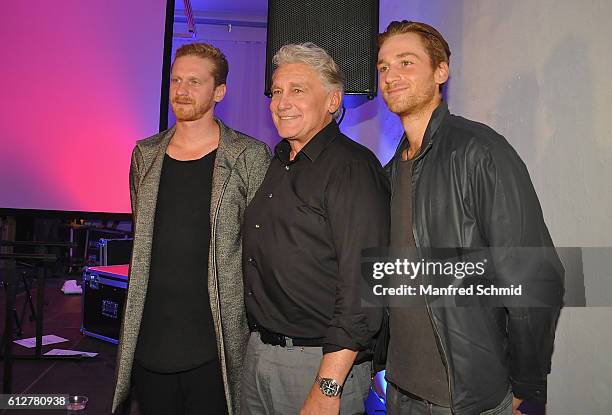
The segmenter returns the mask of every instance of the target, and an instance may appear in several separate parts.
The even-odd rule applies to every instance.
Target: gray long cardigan
[[[244,306],[241,255],[241,226],[244,211],[263,180],[270,161],[270,151],[265,144],[225,126],[220,120],[216,119],[221,132],[213,173],[210,216],[211,220],[211,237],[209,249],[208,288],[229,415],[240,413],[240,381],[249,333]],[[129,394],[132,366],[147,291],[156,202],[163,159],[170,141],[175,131],[175,127],[151,137],[137,142],[132,155],[130,175],[130,185],[135,238],[130,270],[128,289],[118,351],[116,374],[116,384],[112,408],[113,413]]]

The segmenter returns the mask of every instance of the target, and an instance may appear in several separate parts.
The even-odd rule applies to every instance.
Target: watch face
[[[334,396],[338,393],[339,387],[338,383],[335,381],[336,380],[323,378],[321,381],[319,386],[322,392],[327,396]]]

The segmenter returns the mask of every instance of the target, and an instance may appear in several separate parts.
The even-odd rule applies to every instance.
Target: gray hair
[[[341,94],[341,104],[344,91],[344,86],[345,78],[343,72],[330,55],[322,48],[311,42],[306,42],[299,44],[287,44],[281,47],[274,56],[272,62],[275,69],[282,65],[296,63],[302,63],[307,65],[317,71],[323,84],[328,91],[339,90]],[[335,120],[340,114],[342,105],[337,109],[332,115]]]

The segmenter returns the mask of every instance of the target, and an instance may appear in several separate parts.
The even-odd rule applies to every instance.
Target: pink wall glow
[[[0,109],[0,208],[16,208],[105,212],[130,212],[128,174],[131,151],[136,140],[158,132],[166,0],[110,0],[98,1],[66,0],[58,1],[34,0],[13,2],[0,15],[0,54],[3,64],[0,68],[2,97]]]

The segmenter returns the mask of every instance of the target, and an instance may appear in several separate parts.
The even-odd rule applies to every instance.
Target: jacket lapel
[[[142,272],[136,272],[131,275],[139,280],[130,282],[146,288],[148,280],[148,266],[150,262],[151,248],[152,241],[159,184],[164,157],[169,143],[175,131],[175,126],[159,136],[159,141],[149,143],[140,146],[141,151],[143,158],[143,166],[139,180],[140,180],[138,192],[140,196],[138,202],[138,214],[136,227],[142,240],[147,241],[147,247],[138,253],[147,257],[142,263],[146,265],[147,269]]]
[[[234,131],[223,124],[219,119],[215,118],[220,128],[220,139],[215,160],[212,183],[211,202],[211,209],[210,213],[212,229],[216,229],[214,225],[217,219],[217,206],[223,194],[224,188],[239,155],[245,150],[246,146],[238,137]]]
[[[157,201],[157,197],[159,184],[164,157],[169,143],[175,132],[176,128],[174,125],[171,129],[160,135],[157,142],[147,143],[147,145],[141,145],[141,151],[143,156],[144,164],[141,175],[141,181],[140,185],[147,189],[141,193],[147,195],[147,198]],[[154,217],[149,217],[147,222],[152,222]]]

